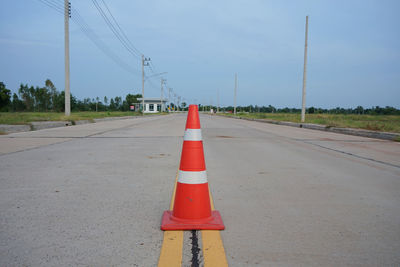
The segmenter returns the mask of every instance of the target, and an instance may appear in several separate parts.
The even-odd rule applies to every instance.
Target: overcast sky
[[[400,1],[307,1],[225,0],[221,1],[153,0],[140,1],[124,0],[104,0],[121,27],[137,49],[151,59],[156,72],[166,72],[167,85],[189,102],[196,101],[203,104],[217,103],[217,91],[220,96],[220,105],[233,105],[234,73],[238,73],[238,105],[272,105],[278,107],[301,107],[301,100],[304,50],[305,16],[309,14],[309,45],[307,91],[307,105],[327,108],[386,105],[400,107]],[[37,0],[0,0],[0,80],[15,93],[21,83],[42,86],[47,78],[51,79],[59,90],[64,90],[64,16]],[[72,4],[99,38],[117,55],[133,69],[134,73],[127,72],[107,56],[90,41],[74,21],[70,21],[71,80],[71,93],[81,99],[85,97],[106,97],[124,96],[129,93],[141,93],[141,62],[127,51],[112,33],[91,0],[71,0]],[[146,81],[145,97],[160,97],[160,82],[159,77]],[[62,6],[62,0],[46,0]],[[150,69],[146,68],[147,74],[151,75]]]

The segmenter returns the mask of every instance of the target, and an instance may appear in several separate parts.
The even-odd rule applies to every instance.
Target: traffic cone
[[[223,230],[225,227],[219,212],[211,209],[208,183],[207,178],[202,139],[198,109],[198,105],[190,105],[186,125],[180,165],[173,210],[164,212],[162,217],[161,230]]]

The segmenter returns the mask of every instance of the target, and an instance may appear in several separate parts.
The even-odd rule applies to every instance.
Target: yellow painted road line
[[[182,262],[182,258],[183,236],[183,231],[164,231],[164,239],[162,247],[158,264],[159,267],[168,267],[181,266]]]
[[[219,230],[201,230],[202,236],[203,253],[204,261],[204,267],[212,267],[216,266],[221,267],[228,266],[228,263],[226,257],[225,251]],[[211,209],[214,210],[214,205],[212,197],[210,192]]]
[[[225,252],[222,240],[220,235],[220,231],[216,230],[201,230],[204,262],[204,267],[215,267],[213,266],[221,267],[228,266]],[[183,231],[164,231],[164,237],[159,260],[158,265],[160,267],[168,267],[181,266],[182,264],[183,233]],[[178,176],[177,174],[170,206],[170,210],[172,210],[174,205],[174,201],[176,192],[176,183]],[[214,210],[214,205],[211,193],[210,191],[210,197],[211,209]]]
[[[164,237],[158,264],[159,267],[168,267],[181,266],[182,262],[183,235],[183,231],[164,231]],[[176,183],[178,175],[176,177],[175,184],[171,201],[170,206],[170,210],[174,209],[173,208],[177,184]]]

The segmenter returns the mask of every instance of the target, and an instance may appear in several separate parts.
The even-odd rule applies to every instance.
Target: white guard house
[[[164,113],[165,110],[167,99],[153,98],[144,98],[144,104],[145,108],[144,109],[144,113],[157,113],[161,111],[163,111]],[[137,99],[140,105],[140,107],[142,106],[142,102],[143,98],[139,98]]]

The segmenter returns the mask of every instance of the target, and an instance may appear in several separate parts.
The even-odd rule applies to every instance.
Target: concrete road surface
[[[205,115],[201,119],[208,177],[216,209],[220,211],[227,229],[221,233],[230,266],[400,266],[400,144],[392,142]],[[0,266],[156,266],[164,234],[159,229],[162,212],[168,209],[179,161],[186,117],[182,114],[129,119],[0,136]],[[183,266],[191,265],[184,257]]]

